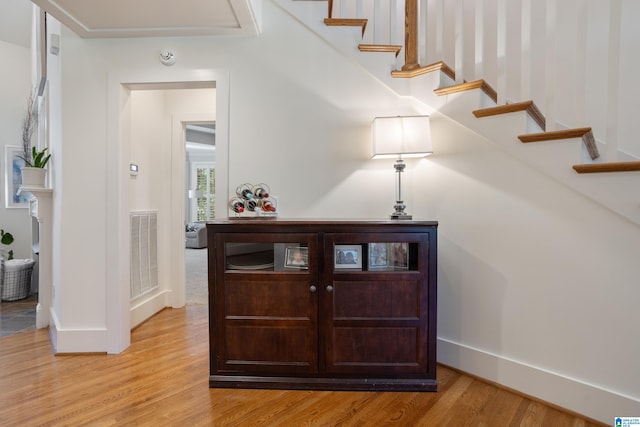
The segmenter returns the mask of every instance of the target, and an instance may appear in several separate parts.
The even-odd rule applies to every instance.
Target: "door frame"
[[[108,79],[107,138],[106,161],[107,165],[106,280],[106,299],[107,325],[106,348],[108,353],[120,353],[128,347],[131,341],[130,289],[129,182],[129,158],[131,118],[130,91],[138,89],[161,89],[216,88],[216,174],[217,192],[222,200],[228,199],[228,190],[229,80],[229,70],[170,70],[164,69],[159,72],[143,72],[135,71],[110,74]],[[184,123],[192,121],[186,117],[175,117],[172,124],[171,199],[172,203],[170,247],[174,256],[171,268],[172,294],[184,296],[184,173],[185,166]],[[173,297],[172,306],[179,306],[180,298]],[[202,121],[202,117],[195,117],[194,121]],[[179,134],[180,145],[176,142]]]

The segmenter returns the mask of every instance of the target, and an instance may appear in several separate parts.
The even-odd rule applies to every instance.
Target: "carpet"
[[[208,252],[207,248],[197,249],[185,248],[186,296],[186,304],[208,304],[208,269],[207,262]]]

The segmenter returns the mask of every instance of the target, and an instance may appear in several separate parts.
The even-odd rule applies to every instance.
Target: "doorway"
[[[212,70],[208,72],[183,70],[177,70],[172,80],[165,75],[158,75],[156,80],[148,76],[137,79],[125,74],[109,76],[109,134],[113,144],[109,145],[107,154],[112,161],[108,170],[108,181],[107,196],[113,203],[109,204],[107,255],[108,265],[113,266],[108,273],[107,305],[107,352],[118,353],[129,347],[131,326],[141,318],[146,318],[165,307],[182,307],[185,303],[185,262],[184,257],[185,235],[185,171],[186,167],[185,130],[188,124],[216,121],[216,158],[215,177],[217,198],[227,199],[228,191],[228,120],[229,88],[228,73]],[[164,157],[153,149],[146,152],[156,156],[148,165],[153,165],[153,161],[165,166],[163,172],[168,181],[161,187],[166,196],[158,206],[158,250],[167,262],[159,262],[164,268],[165,282],[141,301],[137,301],[135,317],[132,308],[130,293],[131,261],[130,215],[133,207],[140,208],[140,200],[134,198],[131,181],[137,179],[137,187],[145,187],[139,177],[146,169],[147,159],[139,165],[137,177],[133,178],[128,172],[133,156],[142,152],[135,150],[132,130],[137,126],[134,122],[132,95],[139,91],[160,90],[176,95],[180,90],[215,89],[215,98],[210,100],[211,110],[192,113],[199,110],[190,105],[188,110],[170,112],[169,127],[171,136],[168,150],[159,150],[169,154]],[[151,177],[145,177],[147,183],[155,183]],[[137,196],[147,194],[137,188]],[[149,122],[148,126],[156,126],[156,122]]]
[[[186,223],[185,256],[185,303],[189,305],[200,305],[208,303],[208,283],[206,221],[215,219],[215,166],[216,162],[215,137],[215,123],[195,123],[186,125],[185,139],[186,155],[185,179],[186,183],[185,214]]]

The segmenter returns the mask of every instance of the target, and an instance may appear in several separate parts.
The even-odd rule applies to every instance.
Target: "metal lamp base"
[[[390,215],[390,219],[401,220],[410,220],[412,219],[412,215],[402,212],[395,212]]]
[[[404,162],[401,158],[395,161],[394,167],[396,174],[396,201],[394,207],[395,211],[390,215],[390,219],[397,220],[412,220],[412,215],[408,214],[404,211],[406,207],[403,201],[401,187],[401,179],[402,173],[405,168]]]

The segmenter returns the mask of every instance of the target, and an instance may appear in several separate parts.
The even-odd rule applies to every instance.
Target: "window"
[[[195,185],[198,197],[191,199],[191,209],[192,221],[203,221],[215,219],[215,167],[213,162],[194,162],[192,165],[192,181]]]

